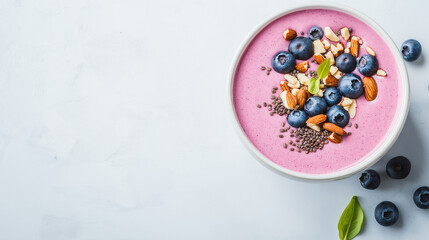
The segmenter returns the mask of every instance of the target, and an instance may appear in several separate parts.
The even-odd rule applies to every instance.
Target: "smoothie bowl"
[[[239,134],[245,145],[255,157],[271,169],[296,178],[310,180],[324,180],[344,178],[371,166],[379,160],[390,148],[396,140],[402,129],[407,116],[409,103],[409,84],[405,65],[396,46],[386,33],[374,22],[364,15],[353,9],[343,6],[324,4],[322,5],[304,5],[275,15],[256,28],[243,44],[235,59],[230,72],[230,80],[228,88],[232,113]]]

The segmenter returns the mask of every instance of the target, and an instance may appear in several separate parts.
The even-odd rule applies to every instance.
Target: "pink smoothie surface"
[[[363,160],[380,146],[387,137],[399,115],[399,107],[401,95],[399,90],[402,86],[398,65],[390,49],[379,34],[361,20],[342,12],[331,10],[313,9],[293,12],[276,19],[260,30],[246,47],[236,67],[233,83],[233,101],[236,114],[242,129],[252,144],[268,159],[280,166],[293,171],[310,174],[323,174],[337,172],[353,166]],[[359,56],[366,54],[365,47],[370,46],[376,53],[380,68],[388,72],[386,77],[373,76],[378,86],[378,96],[374,101],[368,102],[363,95],[357,99],[357,113],[354,119],[350,119],[351,127],[345,127],[345,130],[353,134],[344,138],[341,144],[328,143],[323,150],[308,154],[290,151],[290,133],[285,133],[283,138],[279,138],[282,121],[288,126],[285,116],[270,116],[267,108],[257,108],[257,104],[270,103],[271,91],[274,86],[279,87],[279,82],[284,80],[284,75],[271,70],[270,75],[266,75],[266,71],[261,71],[261,66],[271,67],[271,59],[278,51],[287,51],[289,42],[282,39],[282,33],[288,28],[294,29],[300,37],[302,31],[306,37],[308,29],[315,25],[324,28],[329,25],[335,32],[344,27],[352,27],[352,35],[360,36],[364,44],[360,47]],[[310,61],[314,58],[309,58],[310,70],[316,70],[318,65]],[[288,149],[283,148],[284,143],[289,144]],[[354,73],[364,78],[356,69]],[[341,41],[346,45],[345,41],[340,37]],[[280,95],[280,89],[275,95]],[[358,123],[358,129],[353,125]]]

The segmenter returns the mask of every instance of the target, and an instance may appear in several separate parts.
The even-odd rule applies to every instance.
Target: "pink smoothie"
[[[302,10],[283,16],[272,22],[262,29],[247,46],[237,65],[233,85],[233,98],[235,110],[241,126],[250,141],[262,154],[275,163],[285,168],[298,172],[313,174],[322,174],[340,171],[352,166],[365,159],[365,157],[377,149],[388,133],[399,113],[399,106],[401,81],[397,63],[389,47],[373,29],[359,19],[344,13],[332,10]],[[282,33],[288,28],[294,29],[300,35],[301,31],[307,33],[308,29],[315,25],[322,27],[329,26],[336,32],[343,27],[352,27],[352,35],[359,36],[363,41],[359,55],[366,55],[365,46],[370,46],[376,53],[380,68],[384,69],[388,73],[387,77],[374,76],[379,90],[377,98],[369,103],[362,95],[357,101],[357,115],[349,122],[358,124],[358,128],[346,126],[345,130],[353,134],[344,138],[341,144],[328,143],[323,150],[308,154],[289,151],[283,148],[282,144],[290,141],[289,133],[282,139],[278,137],[282,122],[287,122],[285,117],[276,115],[270,116],[268,110],[263,107],[260,109],[255,106],[264,102],[270,103],[271,89],[275,86],[279,87],[279,82],[284,79],[282,74],[272,71],[268,77],[265,71],[260,70],[261,66],[271,66],[272,58],[277,52],[287,50],[289,42],[282,39]],[[318,65],[310,62],[313,58],[309,60],[311,70],[316,70]],[[356,69],[355,74],[363,77]]]

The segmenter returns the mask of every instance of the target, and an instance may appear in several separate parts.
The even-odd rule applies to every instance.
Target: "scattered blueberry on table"
[[[409,174],[411,169],[411,164],[409,160],[406,157],[402,156],[398,156],[393,158],[387,163],[386,168],[386,172],[388,176],[394,179],[402,179],[406,178]]]
[[[419,188],[414,192],[413,196],[414,204],[415,202],[416,206],[422,209],[429,209],[429,188],[428,186],[424,186]]]
[[[365,189],[373,190],[377,188],[380,184],[380,177],[378,173],[374,170],[371,169],[364,171],[359,179],[362,187],[367,188]]]
[[[375,218],[378,223],[383,226],[390,226],[394,224],[398,221],[399,217],[399,211],[395,204],[389,201],[383,201],[376,206],[374,214],[375,214]]]
[[[401,52],[404,59],[404,60],[412,62],[413,61],[417,60],[421,54],[422,50],[421,44],[416,40],[414,39],[409,39],[404,42],[401,47]]]

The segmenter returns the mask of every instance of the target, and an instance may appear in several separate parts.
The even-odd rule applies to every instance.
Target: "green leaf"
[[[320,80],[315,78],[311,78],[309,82],[309,86],[308,84],[309,89],[308,89],[311,94],[313,94],[313,95],[318,93],[319,91],[320,84]]]
[[[317,74],[319,78],[319,79],[323,79],[328,76],[330,69],[330,57],[323,62],[321,63],[317,69]]]
[[[343,212],[338,223],[339,237],[342,240],[348,240],[352,239],[360,232],[364,217],[364,214],[358,200],[356,196],[353,196],[350,202]]]

